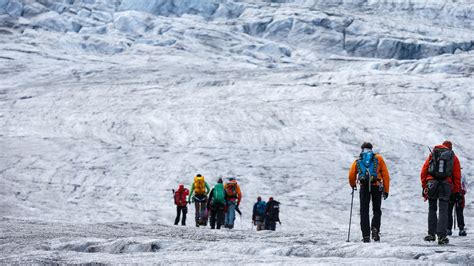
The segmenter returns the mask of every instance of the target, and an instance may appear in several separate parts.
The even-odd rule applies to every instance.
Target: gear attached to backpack
[[[358,158],[357,162],[358,174],[358,179],[360,183],[362,183],[366,184],[370,182],[374,182],[377,181],[377,172],[378,160],[376,159],[376,155],[371,151],[365,151],[360,154],[359,160]]]
[[[199,174],[194,177],[194,193],[197,195],[202,195],[206,194],[206,188],[205,183],[204,176],[203,176]]]
[[[224,204],[225,200],[225,194],[224,187],[222,183],[219,183],[215,185],[213,192],[212,198],[213,204]]]
[[[257,215],[262,216],[264,216],[265,215],[266,205],[265,201],[261,200],[263,201],[259,201],[257,204],[256,211],[257,209]]]
[[[429,164],[428,170],[428,174],[439,180],[445,179],[448,177],[452,176],[454,161],[454,152],[446,148],[435,147],[431,154],[431,158]]]
[[[234,181],[226,184],[225,189],[227,199],[228,198],[237,198],[237,183]]]

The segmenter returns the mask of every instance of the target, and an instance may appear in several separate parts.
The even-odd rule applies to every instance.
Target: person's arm
[[[207,207],[210,208],[211,200],[212,202],[214,189],[213,187],[210,192],[209,197],[207,203]]]
[[[431,153],[430,156],[426,159],[424,164],[421,170],[420,177],[423,190],[424,189],[426,188],[427,182],[428,172],[429,164],[431,157]]]
[[[452,172],[453,178],[453,193],[457,193],[461,192],[461,169],[460,162],[457,156],[455,155],[454,154],[453,170],[453,174]]]
[[[255,203],[253,207],[252,220],[253,221],[255,221],[255,219],[257,211],[257,203]]]
[[[378,155],[377,154],[377,158],[379,167],[379,173],[381,177],[383,184],[384,192],[388,194],[389,193],[390,183],[390,177],[387,166],[386,165],[382,156]]]
[[[188,202],[192,201],[191,200],[192,195],[194,191],[194,181],[191,186],[191,188],[188,199]]]
[[[242,195],[240,188],[240,187],[237,183],[236,187],[237,197],[238,199],[237,206],[240,205],[241,201]]]
[[[348,180],[349,178],[349,183],[352,188],[356,187],[357,169],[357,161],[354,161],[352,165],[351,166],[349,173]]]
[[[207,194],[208,194],[210,190],[210,188],[207,182],[205,182],[206,195]]]

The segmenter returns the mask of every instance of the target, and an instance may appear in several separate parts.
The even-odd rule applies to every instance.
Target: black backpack
[[[445,179],[448,177],[452,176],[454,160],[454,152],[446,148],[441,148],[435,147],[431,153],[432,157],[429,163],[428,173],[437,179]]]
[[[268,211],[268,215],[271,220],[275,221],[279,221],[279,204],[281,204],[277,201],[271,201],[270,204]]]

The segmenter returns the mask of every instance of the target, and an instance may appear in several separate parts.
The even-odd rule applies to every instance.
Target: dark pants
[[[381,205],[382,193],[378,186],[372,185],[369,192],[369,186],[361,184],[359,192],[360,200],[360,221],[361,229],[363,237],[370,237],[370,231],[371,227],[377,229],[377,232],[380,232],[381,218],[382,213],[381,209]],[[369,215],[370,203],[372,199],[372,205],[373,213],[372,222],[370,223]]]
[[[186,225],[186,218],[187,210],[187,206],[177,206],[177,214],[175,220],[175,225],[178,225],[180,219],[180,215],[182,211],[183,216],[182,217],[181,223],[182,225]]]
[[[275,231],[276,229],[276,221],[268,219],[265,219],[265,230],[270,230]]]
[[[427,184],[428,192],[429,207],[428,220],[428,234],[438,234],[439,237],[445,237],[448,224],[448,208],[449,200],[451,193],[451,185],[445,180],[443,181],[429,180]],[[438,204],[439,206],[439,212],[438,209]]]
[[[215,227],[219,230],[224,222],[224,204],[215,204],[215,206],[211,206],[210,217],[210,223],[211,229],[214,229]],[[217,228],[216,226],[217,223]]]
[[[461,202],[457,202],[451,196],[451,200],[449,201],[448,210],[448,223],[447,228],[451,230],[453,226],[453,209],[455,209],[458,226],[460,230],[464,229],[465,223],[464,225],[463,206],[463,201],[465,200],[464,196]]]
[[[207,223],[206,210],[207,204],[207,196],[205,195],[196,195],[194,196],[195,206],[195,218],[196,224],[203,224],[203,225]]]

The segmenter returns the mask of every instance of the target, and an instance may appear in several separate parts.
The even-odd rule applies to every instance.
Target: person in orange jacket
[[[241,201],[242,195],[239,184],[237,182],[235,178],[231,177],[228,182],[224,185],[224,189],[226,194],[226,209],[225,222],[224,227],[227,228],[231,229],[234,227],[235,213],[235,212],[237,208],[237,211]]]
[[[382,196],[384,200],[388,198],[390,185],[390,176],[386,165],[381,155],[372,151],[373,147],[371,143],[364,142],[361,146],[361,152],[359,158],[353,162],[349,172],[349,184],[354,190],[357,189],[357,183],[360,184],[359,194],[360,200],[360,222],[363,239],[361,240],[364,242],[370,242],[370,235],[372,232],[372,239],[375,241],[380,241],[380,233],[381,217],[382,213],[381,208],[381,202]],[[373,218],[370,224],[369,214],[370,200],[372,200]]]
[[[448,213],[449,200],[452,193],[458,194],[461,190],[461,168],[459,160],[452,150],[452,143],[446,140],[442,145],[435,146],[426,160],[422,168],[420,176],[423,193],[423,197],[429,202],[428,225],[428,235],[423,239],[426,241],[436,241],[435,233],[438,237],[438,244],[442,245],[450,243],[447,237]],[[439,206],[438,217],[437,215],[438,204]]]

